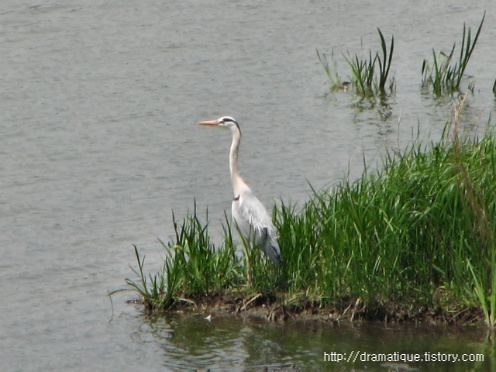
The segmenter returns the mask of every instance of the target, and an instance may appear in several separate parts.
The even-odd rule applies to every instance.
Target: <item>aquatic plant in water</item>
[[[423,76],[422,85],[426,87],[431,86],[435,95],[450,94],[459,90],[467,66],[475,47],[483,25],[485,17],[485,11],[474,38],[472,40],[471,29],[468,27],[468,32],[464,23],[460,52],[457,62],[452,64],[456,44],[455,42],[449,53],[440,52],[436,53],[434,49],[432,50],[433,58],[432,64],[429,64],[426,59],[423,60],[421,72]],[[468,88],[473,89],[473,84],[470,84]]]
[[[387,95],[393,93],[395,86],[395,79],[389,77],[394,49],[394,36],[392,36],[389,49],[383,34],[378,27],[382,53],[377,52],[374,54],[369,50],[369,58],[361,58],[357,54],[345,56],[346,61],[351,70],[351,85],[357,94],[365,96]],[[331,90],[337,90],[344,87],[343,83],[349,85],[341,80],[338,73],[331,70],[329,63],[325,54],[321,53],[317,50],[317,56],[326,73],[331,84]]]
[[[394,48],[394,35],[391,39],[389,51],[384,36],[378,27],[378,31],[381,42],[382,55],[377,51],[374,56],[370,50],[369,57],[364,59],[357,55],[345,57],[346,60],[351,69],[352,77],[352,83],[358,93],[372,96],[378,94],[384,95],[387,94],[386,85],[391,67]],[[389,92],[394,91],[394,77],[389,82]]]

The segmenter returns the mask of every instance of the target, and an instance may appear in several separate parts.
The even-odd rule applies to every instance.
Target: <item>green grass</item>
[[[153,275],[146,276],[143,271],[144,259],[139,256],[138,248],[134,247],[138,263],[138,270],[134,270],[139,280],[126,279],[127,283],[142,296],[149,307],[167,309],[180,302],[189,302],[182,294],[187,294],[188,297],[200,297],[210,293],[217,293],[227,290],[245,282],[246,275],[245,267],[241,265],[241,259],[235,255],[236,247],[233,240],[230,225],[226,225],[223,244],[219,247],[215,246],[208,232],[208,223],[203,223],[197,214],[196,203],[193,212],[189,215],[179,224],[173,215],[173,224],[176,238],[167,243],[160,241],[166,253],[162,271]],[[208,212],[205,217],[208,222]]]
[[[456,44],[455,42],[449,54],[442,52],[437,53],[433,48],[433,61],[431,66],[425,59],[422,64],[423,86],[432,86],[433,93],[437,95],[450,94],[458,91],[463,78],[467,66],[475,47],[483,25],[485,17],[485,12],[473,40],[471,33],[471,29],[466,30],[466,27],[464,23],[460,52],[457,62],[452,63]],[[473,89],[473,83],[468,87]]]
[[[345,179],[331,189],[313,192],[309,200],[299,208],[281,202],[273,209],[273,218],[280,235],[279,241],[284,261],[280,266],[274,265],[257,249],[251,250],[246,242],[240,241],[244,254],[236,255],[235,229],[231,228],[228,217],[224,225],[224,240],[218,247],[211,241],[208,231],[208,216],[202,221],[195,210],[180,223],[174,222],[175,239],[163,245],[166,253],[163,271],[147,277],[143,272],[143,261],[136,250],[138,262],[137,281],[127,281],[145,300],[150,307],[166,308],[210,294],[242,291],[246,293],[264,292],[286,298],[305,298],[323,305],[337,303],[344,298],[359,299],[367,304],[382,303],[405,303],[447,308],[451,306],[478,306],[483,310],[488,326],[494,328],[496,311],[496,252],[494,234],[496,230],[496,138],[490,131],[479,139],[458,137],[459,107],[440,141],[426,145],[416,143],[404,152],[389,152],[384,156],[382,167],[375,171],[366,171],[357,181]]]

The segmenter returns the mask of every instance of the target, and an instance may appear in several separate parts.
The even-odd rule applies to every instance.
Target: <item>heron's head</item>
[[[215,126],[227,128],[231,128],[236,127],[239,131],[239,126],[236,120],[233,118],[229,116],[224,116],[217,119],[212,120],[208,120],[199,122],[200,125],[213,126]]]

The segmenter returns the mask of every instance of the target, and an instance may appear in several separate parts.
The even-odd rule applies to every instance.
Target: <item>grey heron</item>
[[[228,116],[224,116],[217,119],[198,122],[200,125],[213,126],[230,129],[232,134],[232,143],[230,149],[229,160],[231,179],[234,195],[232,203],[232,216],[240,231],[248,242],[252,242],[268,255],[271,261],[277,264],[281,263],[282,259],[277,237],[277,231],[272,221],[271,217],[262,203],[255,196],[250,188],[240,175],[238,165],[238,155],[241,138],[241,133],[239,125],[234,118]]]

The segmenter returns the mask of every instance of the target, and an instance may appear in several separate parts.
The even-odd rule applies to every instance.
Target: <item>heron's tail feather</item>
[[[280,248],[276,239],[272,238],[266,240],[264,245],[262,247],[263,250],[268,256],[271,261],[276,264],[280,264],[282,262],[282,258],[280,250]]]

